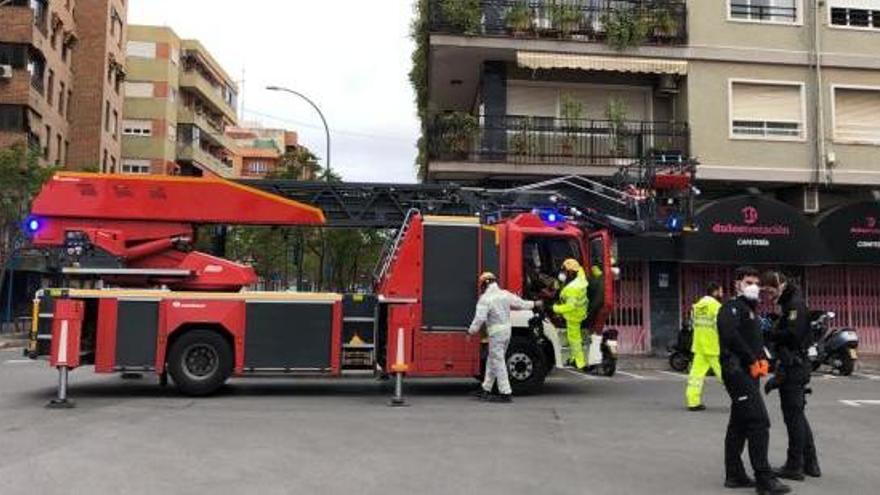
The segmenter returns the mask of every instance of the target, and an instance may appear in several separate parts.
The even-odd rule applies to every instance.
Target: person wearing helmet
[[[511,337],[512,329],[510,317],[511,309],[532,309],[537,305],[542,304],[524,300],[512,293],[502,289],[498,285],[496,276],[490,272],[485,272],[478,278],[482,294],[478,301],[474,318],[468,330],[469,335],[477,334],[485,324],[489,341],[488,352],[485,370],[485,377],[481,388],[477,393],[478,399],[507,403],[511,402],[512,391],[509,381],[505,357]],[[499,395],[493,397],[492,390],[497,381]]]
[[[572,365],[581,370],[586,369],[587,363],[584,355],[581,331],[581,326],[587,315],[587,307],[588,303],[587,296],[588,283],[585,272],[578,261],[574,259],[566,259],[562,266],[562,271],[559,276],[560,280],[564,285],[559,296],[559,302],[553,306],[553,311],[564,318],[566,323],[567,337],[570,349]],[[599,346],[595,345],[596,349],[599,350]],[[601,355],[597,361],[601,361]]]

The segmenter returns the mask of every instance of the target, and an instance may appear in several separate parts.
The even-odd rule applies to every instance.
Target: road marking
[[[839,402],[852,407],[862,407],[862,405],[880,405],[880,400],[840,400]]]
[[[880,376],[876,375],[867,374],[861,373],[853,373],[853,375],[858,377],[861,378],[872,380],[880,380]]]
[[[562,370],[581,379],[589,381],[603,380],[607,380],[607,378],[587,374],[570,369],[566,368],[562,368]]]
[[[4,364],[26,364],[39,363],[39,361],[27,359],[18,359],[14,360],[9,360],[4,362]]]
[[[657,380],[656,378],[640,375],[633,373],[622,371],[618,371],[619,374],[633,378],[637,380]]]
[[[658,373],[661,373],[667,375],[672,376],[680,380],[684,381],[688,380],[688,376],[678,373],[669,371],[661,370],[657,370]]]

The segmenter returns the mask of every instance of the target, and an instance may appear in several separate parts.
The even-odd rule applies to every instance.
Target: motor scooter
[[[818,311],[812,311],[810,314],[811,326],[814,342],[807,350],[807,356],[811,364],[813,371],[817,371],[821,366],[826,365],[830,366],[833,372],[837,372],[842,376],[850,376],[854,370],[858,357],[858,347],[859,339],[856,330],[848,327],[836,328],[831,328],[830,323],[836,316],[834,312]]]
[[[679,372],[687,372],[693,359],[693,354],[691,351],[693,339],[693,327],[690,319],[685,319],[682,323],[680,331],[677,336],[675,341],[667,346],[669,364],[672,369]]]

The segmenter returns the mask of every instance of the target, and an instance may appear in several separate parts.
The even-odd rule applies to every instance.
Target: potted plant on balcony
[[[609,126],[610,150],[612,156],[619,157],[624,156],[626,152],[626,139],[629,134],[626,128],[626,123],[628,110],[625,101],[619,98],[613,98],[608,101],[608,106],[606,110],[606,116]]]
[[[654,37],[658,39],[669,39],[673,38],[678,34],[679,28],[679,23],[672,11],[672,7],[667,3],[659,3],[657,7],[652,12],[652,28]]]
[[[518,119],[514,126],[515,133],[512,135],[510,143],[510,150],[514,155],[525,156],[533,155],[535,150],[535,143],[532,135],[533,129],[532,121],[531,117],[523,117]]]
[[[528,5],[526,0],[521,0],[510,7],[505,16],[505,24],[509,33],[518,37],[524,36],[528,32],[532,25],[532,12]]]
[[[569,157],[574,155],[574,148],[577,141],[577,135],[584,109],[582,103],[571,94],[565,93],[561,96],[560,107],[560,114],[562,121],[563,132],[561,142],[562,154]]]
[[[474,138],[479,130],[479,123],[477,117],[466,112],[454,111],[443,113],[438,115],[435,124],[440,140],[440,150],[441,154],[450,158],[459,159],[465,159],[469,153]]]
[[[569,38],[575,32],[580,30],[583,20],[583,15],[580,8],[569,0],[555,0],[550,7],[552,22],[554,28],[562,38]]]
[[[466,34],[476,34],[480,32],[482,21],[482,12],[480,0],[441,0],[440,7],[444,20],[451,29]]]
[[[608,13],[604,14],[601,21],[605,32],[606,43],[613,48],[620,51],[642,44],[647,36],[650,28],[650,22],[640,11],[633,8],[617,8]]]

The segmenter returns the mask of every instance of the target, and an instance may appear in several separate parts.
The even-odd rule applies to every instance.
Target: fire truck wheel
[[[168,356],[168,370],[175,384],[182,393],[193,396],[203,396],[211,394],[220,388],[227,380],[232,373],[233,363],[233,355],[229,345],[225,339],[215,331],[203,329],[195,329],[184,333],[173,345]]]
[[[507,362],[509,379],[515,395],[528,395],[538,393],[542,388],[546,374],[546,368],[543,355],[536,342],[528,337],[514,336],[510,342],[507,353]]]

